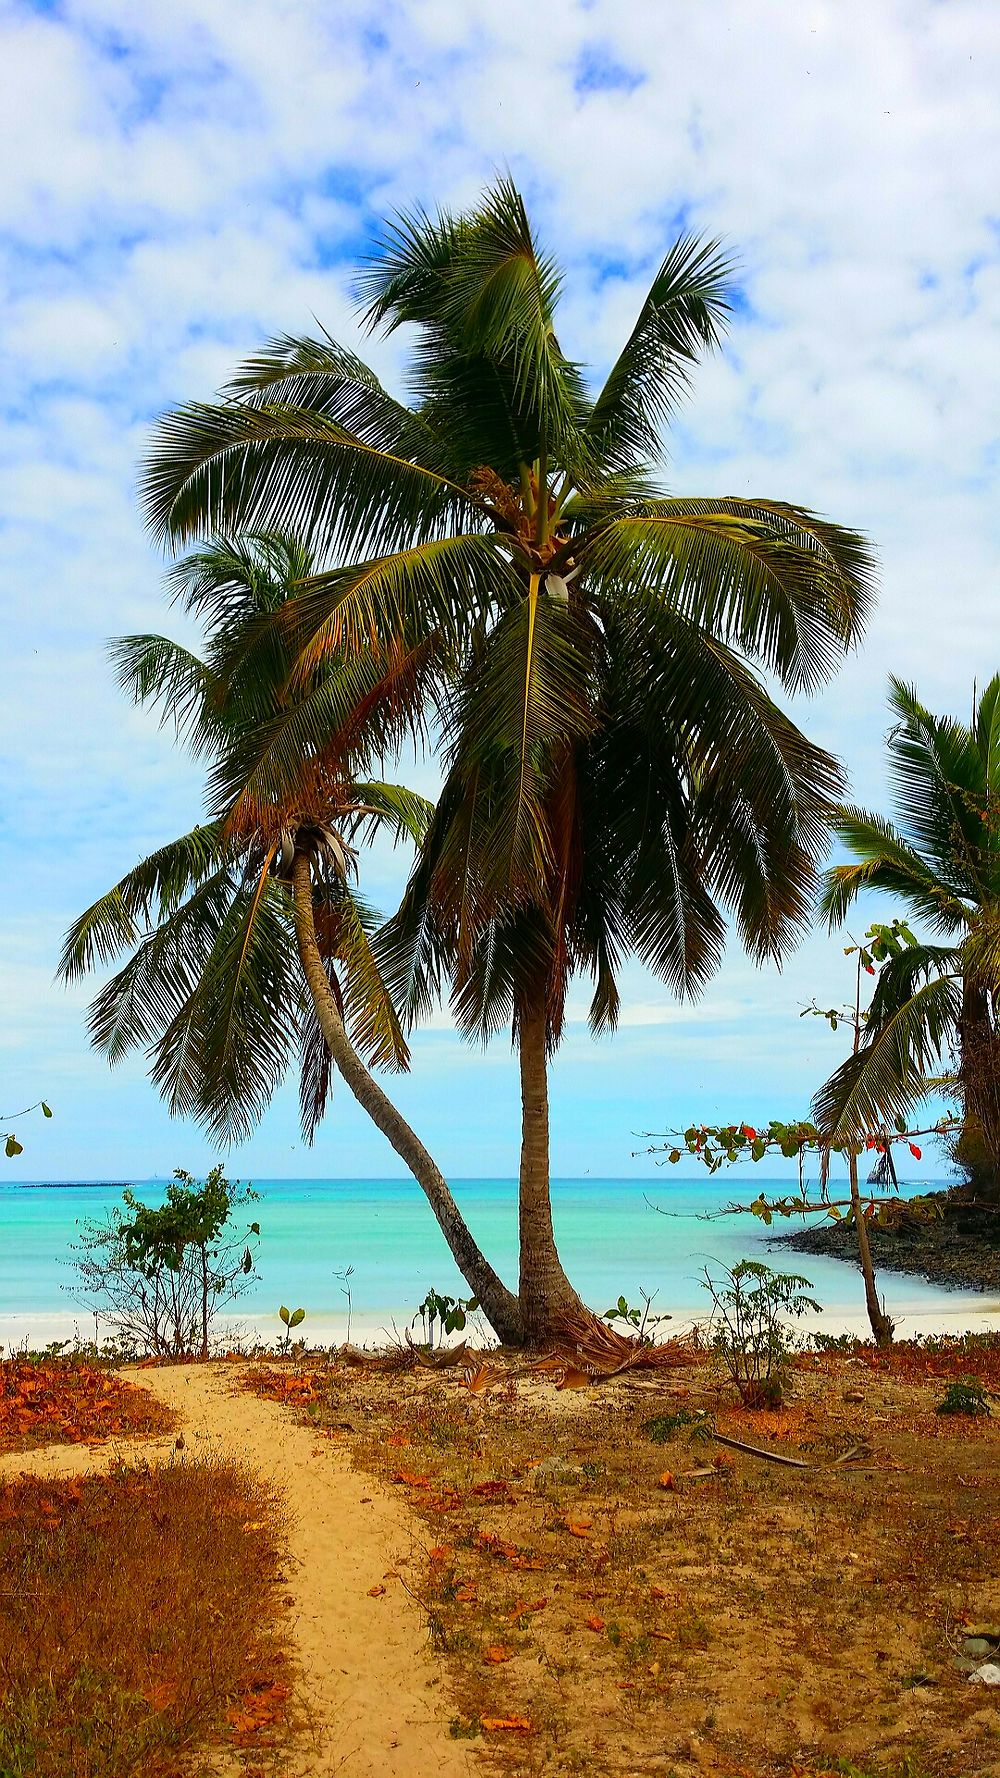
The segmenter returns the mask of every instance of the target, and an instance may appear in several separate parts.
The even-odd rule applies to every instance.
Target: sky
[[[885,680],[890,670],[915,683],[930,707],[967,715],[974,687],[1000,666],[995,630],[1000,339],[1000,11],[991,0],[718,0],[702,7],[683,0],[340,0],[0,1],[0,588],[3,652],[0,740],[0,1123],[44,1093],[55,1115],[21,1121],[20,1178],[148,1177],[219,1158],[200,1129],[170,1119],[137,1057],[114,1072],[86,1044],[87,985],[67,991],[53,977],[67,923],[141,856],[198,819],[199,776],[150,717],[123,704],[106,661],[106,638],[131,630],[178,630],[162,594],[163,559],[145,537],[135,498],[136,465],[156,414],[183,398],[209,398],[235,364],[273,334],[329,330],[399,388],[403,348],[360,336],[350,282],[383,217],[401,206],[462,206],[508,167],[567,273],[559,340],[596,381],[613,358],[663,254],[681,229],[723,237],[740,262],[737,311],[725,350],[702,367],[671,438],[663,477],[677,493],[761,494],[798,502],[867,532],[878,550],[880,595],[864,646],[826,692],[794,712],[811,736],[843,756],[856,798],[884,810]],[[590,1040],[581,983],[552,1081],[553,1172],[628,1177],[652,1170],[640,1133],[698,1120],[800,1115],[841,1054],[839,1038],[800,1010],[850,993],[843,940],[813,932],[781,971],[757,971],[734,948],[700,1002],[681,1006],[636,967],[627,971],[622,1025],[613,1040]],[[414,1038],[412,1074],[394,1090],[428,1146],[451,1177],[510,1175],[517,1163],[517,1071],[508,1043],[468,1047],[440,1014]],[[292,1083],[229,1165],[240,1177],[394,1175],[400,1164],[342,1089],[312,1150],[302,1148]],[[366,889],[389,912],[405,878],[406,858],[377,852],[366,863]],[[410,781],[431,784],[432,765],[409,761]]]

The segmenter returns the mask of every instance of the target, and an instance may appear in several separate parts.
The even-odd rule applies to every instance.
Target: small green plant
[[[706,1417],[702,1411],[696,1412],[683,1408],[674,1413],[655,1415],[643,1422],[642,1430],[651,1442],[662,1444],[670,1441],[682,1429],[694,1426]]]
[[[973,1417],[989,1415],[991,1411],[986,1393],[981,1383],[972,1377],[949,1384],[942,1399],[937,1405],[935,1410],[938,1415],[962,1415]]]
[[[788,1317],[800,1318],[809,1311],[821,1312],[819,1303],[803,1293],[812,1288],[810,1280],[800,1275],[776,1272],[760,1261],[742,1260],[731,1269],[723,1268],[721,1277],[713,1277],[706,1267],[703,1277],[704,1286],[710,1293],[713,1305],[710,1323],[713,1350],[722,1358],[745,1406],[752,1408],[779,1407],[785,1393],[793,1344],[786,1322]]]
[[[634,1328],[641,1343],[652,1343],[655,1337],[654,1330],[662,1323],[670,1319],[669,1315],[652,1316],[650,1312],[652,1303],[657,1292],[648,1293],[640,1286],[640,1294],[643,1304],[642,1308],[628,1303],[624,1295],[619,1296],[617,1304],[605,1311],[602,1318],[610,1324],[620,1321]]]
[[[466,1299],[452,1297],[431,1288],[410,1323],[411,1327],[420,1319],[425,1344],[432,1348],[446,1335],[465,1330],[468,1316],[479,1308],[479,1301],[474,1296]]]
[[[279,1309],[279,1317],[285,1327],[286,1331],[284,1339],[281,1343],[281,1349],[283,1353],[287,1354],[291,1347],[292,1331],[302,1324],[305,1318],[306,1312],[302,1306],[291,1311],[283,1304]]]

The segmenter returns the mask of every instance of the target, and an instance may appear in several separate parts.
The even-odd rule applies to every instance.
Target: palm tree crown
[[[854,859],[828,872],[821,902],[831,926],[842,924],[859,893],[876,889],[899,899],[938,940],[908,945],[882,969],[868,1017],[865,1043],[829,1083],[816,1103],[818,1120],[847,1134],[871,1130],[887,1119],[905,1115],[929,1087],[929,1072],[952,1049],[957,1055],[957,1087],[965,1106],[965,1150],[971,1158],[978,1150],[994,1181],[1000,1169],[1000,1054],[997,1035],[997,992],[1000,974],[1000,682],[999,675],[982,691],[971,724],[933,715],[918,699],[913,688],[891,678],[889,703],[895,720],[888,736],[889,770],[897,818],[894,823],[849,805],[838,810],[833,827]]]

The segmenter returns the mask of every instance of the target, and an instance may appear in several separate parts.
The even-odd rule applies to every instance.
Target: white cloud
[[[159,559],[144,540],[134,498],[135,462],[151,416],[171,400],[204,394],[268,332],[309,330],[313,314],[396,378],[402,346],[360,342],[349,298],[350,272],[376,218],[393,204],[467,202],[497,165],[510,164],[569,272],[560,339],[599,373],[626,332],[651,271],[680,223],[728,236],[742,263],[742,304],[726,354],[702,369],[672,444],[670,480],[685,490],[767,490],[867,527],[879,546],[883,591],[865,651],[803,716],[819,739],[845,753],[860,795],[880,798],[883,682],[888,668],[914,678],[929,701],[965,711],[973,675],[992,671],[990,603],[996,596],[1000,250],[994,183],[1000,143],[1000,12],[986,0],[688,5],[685,0],[553,0],[540,22],[536,0],[343,0],[333,9],[319,0],[187,0],[137,7],[128,0],[68,0],[47,11],[13,0],[0,22],[5,101],[0,111],[0,293],[3,297],[0,574],[5,599],[2,749],[6,764],[4,910],[16,929],[26,901],[47,916],[9,991],[9,1024],[40,1068],[48,1045],[68,1070],[84,1039],[78,1006],[47,1001],[30,970],[48,979],[58,928],[138,851],[187,819],[197,781],[148,720],[123,709],[103,661],[104,637],[125,628],[174,627],[158,599]],[[683,1095],[739,1063],[741,1033],[766,1033],[754,1053],[787,1056],[788,1081],[805,1093],[816,1048],[781,1051],[773,982],[734,957],[700,1009],[676,1009],[637,971],[629,973],[622,1035],[593,1052],[581,1026],[567,1039],[566,1079],[595,1055],[612,1102],[630,1079],[645,1094],[669,1038],[671,1092]],[[779,981],[792,1006],[838,974],[836,947],[814,938]],[[430,1118],[456,1042],[441,1031],[427,1038],[411,1088]],[[603,61],[643,77],[635,89],[586,85]],[[371,1165],[380,1150],[359,1122],[342,1166]],[[557,1114],[594,1137],[590,1069],[585,1095]],[[285,1101],[260,1138],[274,1155],[290,1151]],[[386,904],[399,880],[401,861],[378,856],[374,892]],[[479,1172],[509,1167],[511,1143],[495,1133]],[[628,1147],[609,1127],[602,1154]]]

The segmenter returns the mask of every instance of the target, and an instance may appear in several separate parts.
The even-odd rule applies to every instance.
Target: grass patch
[[[275,1592],[282,1560],[275,1498],[264,1485],[236,1465],[194,1462],[158,1469],[124,1468],[106,1477],[79,1477],[62,1483],[23,1479],[0,1490],[0,1775],[7,1778],[154,1778],[176,1772],[179,1756],[215,1737],[246,1744],[266,1741],[286,1716],[291,1685]]]
[[[97,1443],[114,1436],[152,1437],[171,1430],[176,1418],[146,1390],[116,1376],[107,1368],[72,1358],[36,1359],[21,1355],[0,1362],[0,1450],[16,1450],[57,1443]]]

